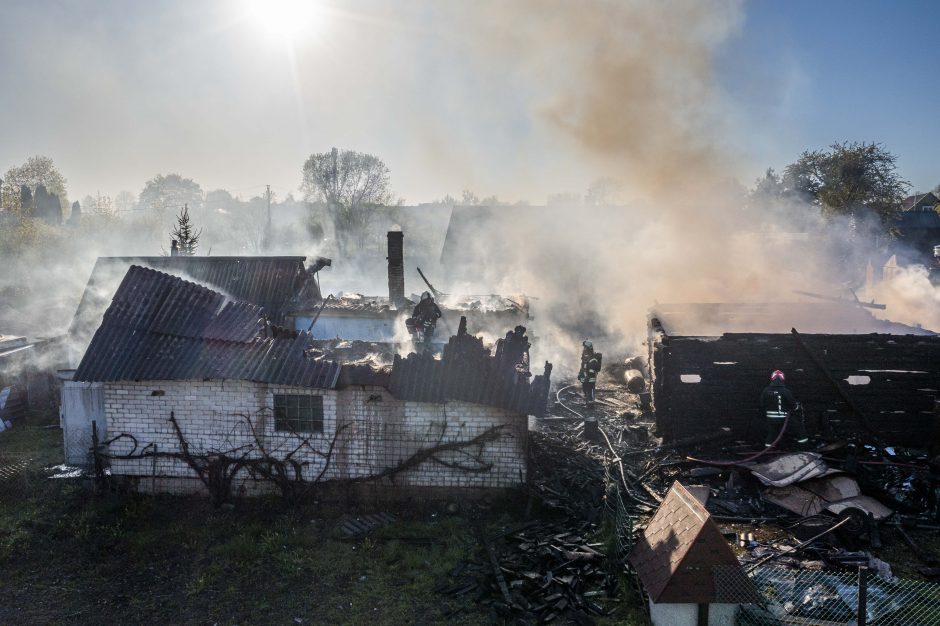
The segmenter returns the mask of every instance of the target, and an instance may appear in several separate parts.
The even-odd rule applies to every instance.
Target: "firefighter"
[[[594,355],[594,344],[586,339],[581,342],[581,368],[578,372],[578,380],[581,380],[581,374],[587,366],[588,363]]]
[[[429,292],[425,291],[422,295],[419,303],[415,306],[409,327],[419,340],[429,345],[434,333],[437,321],[442,315],[442,313]]]
[[[766,419],[766,432],[765,447],[771,447],[782,431],[786,418],[790,417],[787,427],[792,435],[796,438],[796,442],[801,449],[807,444],[808,439],[803,420],[802,407],[791,392],[785,385],[785,377],[783,371],[775,370],[771,375],[771,382],[763,391],[760,398],[760,405]]]
[[[600,370],[602,355],[594,351],[592,342],[585,340],[582,345],[581,366],[578,376],[578,380],[582,383],[582,390],[586,405],[590,408],[593,408],[595,401],[595,391],[597,375]]]

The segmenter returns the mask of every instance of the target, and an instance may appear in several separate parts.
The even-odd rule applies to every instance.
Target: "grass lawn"
[[[316,506],[287,511],[278,499],[247,499],[230,508],[213,509],[206,498],[156,497],[122,493],[99,494],[82,479],[51,479],[43,468],[62,463],[62,440],[53,416],[29,419],[0,434],[0,464],[31,458],[29,471],[0,483],[0,624],[100,624],[123,623],[210,624],[474,624],[491,622],[488,607],[476,602],[477,592],[455,597],[434,591],[453,586],[452,572],[468,559],[485,563],[474,529],[479,522],[488,534],[519,523],[520,498],[480,509],[461,505],[466,514],[447,514],[443,505],[392,511],[400,521],[380,528],[361,541],[345,539],[338,530],[343,516],[357,512]],[[637,622],[633,610],[624,604],[622,617],[601,619],[599,623]]]
[[[234,509],[213,509],[204,498],[152,497],[123,494],[99,495],[78,481],[46,479],[37,468],[61,462],[61,433],[57,428],[46,429],[26,423],[0,434],[0,459],[31,457],[35,470],[0,484],[0,624],[112,623],[235,624],[264,623],[397,624],[408,623],[485,623],[486,609],[475,604],[472,597],[453,598],[433,591],[461,561],[475,556],[478,549],[469,521],[431,509],[397,514],[401,521],[383,528],[361,541],[343,540],[336,530],[339,512],[311,508],[286,512],[277,500],[258,499],[239,503]],[[407,538],[420,538],[425,545],[416,545]]]
[[[239,500],[234,507],[214,509],[205,497],[140,496],[128,493],[97,493],[86,479],[49,479],[47,467],[62,463],[62,436],[53,416],[28,421],[0,434],[0,465],[31,459],[29,471],[0,483],[0,624],[438,624],[490,624],[489,606],[477,602],[478,592],[455,596],[436,591],[453,586],[452,572],[458,576],[466,560],[487,564],[474,531],[479,522],[487,533],[518,524],[520,502],[498,502],[469,516],[446,513],[443,506],[393,511],[399,521],[376,529],[366,539],[348,540],[337,531],[343,517],[356,511],[311,506],[300,510],[286,510],[278,499]],[[638,622],[633,610],[622,604],[623,616],[601,619],[598,623]]]

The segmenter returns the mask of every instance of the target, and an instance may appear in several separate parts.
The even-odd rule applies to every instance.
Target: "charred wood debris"
[[[765,564],[795,568],[855,570],[863,564],[890,578],[892,564],[879,558],[887,547],[922,578],[940,578],[940,556],[914,537],[921,532],[940,536],[940,457],[931,457],[926,450],[884,446],[871,440],[864,428],[854,438],[816,441],[816,451],[794,454],[781,447],[748,461],[762,445],[728,429],[665,443],[656,433],[645,381],[647,360],[639,357],[604,369],[593,410],[585,405],[576,384],[557,383],[549,408],[530,438],[530,471],[523,519],[488,535],[481,526],[477,534],[479,549],[475,560],[458,565],[437,589],[443,595],[471,597],[489,607],[490,621],[504,623],[592,623],[597,619],[647,604],[641,587],[627,562],[627,553],[675,480],[701,493],[708,510],[734,548],[745,571]],[[789,501],[789,490],[814,489],[808,501],[796,499],[800,510]],[[824,482],[831,476],[844,479],[835,485]]]

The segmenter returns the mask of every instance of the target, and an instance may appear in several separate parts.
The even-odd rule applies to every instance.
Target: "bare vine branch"
[[[504,436],[504,425],[497,425],[467,440],[443,442],[449,426],[445,417],[435,444],[418,450],[396,465],[365,476],[324,479],[331,466],[337,443],[342,435],[354,423],[350,422],[339,425],[329,441],[325,451],[311,442],[315,435],[302,435],[290,430],[291,437],[298,442],[286,453],[270,446],[249,415],[238,414],[250,431],[252,443],[235,446],[229,449],[194,452],[173,411],[168,418],[178,443],[178,451],[163,451],[151,442],[142,447],[137,437],[129,433],[121,433],[105,442],[102,448],[126,439],[133,445],[129,452],[120,454],[102,454],[104,458],[120,460],[164,458],[182,462],[189,467],[206,488],[216,506],[231,499],[233,482],[241,471],[254,480],[271,484],[276,488],[286,503],[294,504],[311,496],[320,485],[364,483],[393,477],[429,461],[451,469],[473,473],[489,472],[494,465],[484,460],[483,455],[486,445]],[[323,460],[317,476],[305,480],[304,470],[314,464],[310,461],[294,458],[303,449]],[[460,458],[456,460],[444,460],[440,455],[455,452]]]

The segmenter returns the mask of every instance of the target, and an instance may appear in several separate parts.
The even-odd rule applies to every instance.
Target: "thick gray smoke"
[[[743,3],[731,0],[618,1],[585,3],[528,0],[516,2],[406,4],[397,11],[381,10],[380,55],[368,41],[346,48],[363,72],[342,72],[335,63],[324,71],[348,88],[343,105],[318,114],[327,122],[356,122],[355,127],[401,139],[401,153],[428,167],[420,172],[396,170],[397,154],[379,154],[392,168],[392,181],[422,178],[473,185],[492,171],[494,162],[508,164],[498,183],[517,180],[516,195],[537,203],[557,192],[583,192],[588,182],[558,176],[561,171],[592,172],[620,183],[616,201],[574,198],[546,207],[502,207],[474,216],[449,241],[450,264],[436,266],[442,233],[434,240],[405,226],[408,293],[424,290],[413,269],[420,263],[441,290],[451,293],[526,293],[535,297],[533,332],[542,338],[536,359],[551,359],[562,372],[576,364],[581,339],[588,335],[601,340],[606,354],[623,355],[642,349],[647,309],[657,302],[795,300],[792,289],[832,293],[832,279],[855,250],[851,224],[827,225],[827,234],[843,232],[837,239],[808,239],[797,235],[822,229],[815,208],[746,206],[743,189],[733,181],[742,159],[731,147],[742,143],[730,100],[716,74],[721,53],[743,23]],[[140,212],[119,228],[104,220],[51,248],[38,245],[15,258],[2,277],[8,290],[28,282],[35,301],[18,315],[35,319],[53,306],[72,311],[97,255],[154,255],[166,249],[173,215]],[[193,220],[206,228],[201,254],[255,254],[264,217],[255,205],[250,215],[233,217],[193,210]],[[384,253],[375,249],[361,259],[339,258],[323,276],[324,290],[384,294]],[[306,238],[303,212],[276,214],[275,223],[288,235],[273,253],[334,256],[327,245]],[[504,134],[551,149],[552,158],[534,164],[513,155],[514,144]],[[435,82],[424,41],[432,41],[453,66],[445,72],[461,80]],[[360,144],[340,147],[374,150],[359,134]],[[466,76],[475,90],[454,88]],[[474,189],[482,196],[508,187]],[[445,207],[421,208],[436,217]],[[449,87],[431,95],[427,84]]]
[[[646,310],[656,302],[791,300],[793,289],[824,290],[825,268],[834,265],[823,255],[808,255],[806,247],[786,236],[798,228],[760,208],[744,209],[743,189],[728,182],[735,170],[736,155],[727,149],[735,129],[726,97],[715,75],[716,57],[743,20],[740,2],[683,2],[655,3],[626,1],[586,5],[564,2],[498,4],[464,18],[480,22],[481,54],[495,71],[508,71],[541,96],[532,106],[533,123],[542,131],[567,138],[572,157],[590,162],[600,174],[621,181],[625,204],[617,207],[553,206],[535,211],[508,207],[472,227],[493,232],[493,239],[512,238],[513,245],[498,247],[484,237],[462,251],[466,264],[480,269],[480,288],[487,284],[507,292],[524,291],[540,297],[537,329],[560,366],[574,363],[582,336],[602,333],[611,353],[637,351],[644,337]]]

